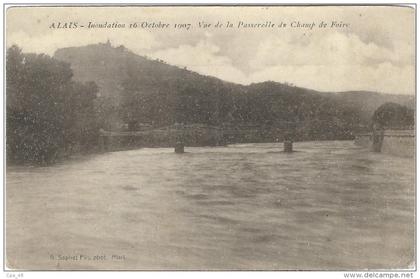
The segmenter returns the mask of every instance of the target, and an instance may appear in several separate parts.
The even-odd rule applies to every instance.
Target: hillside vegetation
[[[100,129],[111,131],[150,129],[171,126],[177,123],[206,125],[220,129],[243,129],[232,140],[236,142],[282,140],[286,133],[292,133],[295,140],[340,139],[352,139],[354,131],[369,126],[374,111],[384,103],[391,102],[414,109],[414,97],[382,94],[373,92],[358,92],[326,93],[270,81],[245,85],[236,84],[196,73],[187,69],[169,65],[163,61],[136,55],[124,47],[112,47],[109,43],[58,49],[53,58],[43,54],[24,54],[16,45],[8,49],[6,70],[7,74],[7,148],[8,160],[19,162],[46,162],[60,155],[96,149]],[[247,136],[247,131],[253,129],[254,136]],[[208,144],[197,139],[194,144]]]
[[[187,69],[169,65],[160,60],[154,60],[134,54],[122,46],[113,48],[110,44],[96,44],[83,47],[76,47],[57,50],[54,58],[70,63],[74,73],[74,79],[84,82],[95,81],[99,88],[100,95],[98,102],[103,113],[104,129],[116,129],[122,123],[141,123],[156,126],[169,125],[176,122],[218,125],[224,123],[277,125],[285,121],[305,123],[312,122],[325,122],[319,129],[330,129],[340,125],[344,129],[367,125],[374,111],[383,103],[394,102],[414,108],[414,97],[366,92],[325,93],[269,81],[245,86],[224,81],[213,77],[201,75]]]

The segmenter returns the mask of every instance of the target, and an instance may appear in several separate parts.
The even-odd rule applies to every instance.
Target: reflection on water
[[[413,265],[414,249],[415,172],[413,159],[395,157],[367,152],[349,142],[307,142],[295,144],[296,153],[282,153],[282,144],[244,144],[225,147],[186,148],[186,154],[175,154],[172,149],[158,148],[106,153],[87,158],[69,161],[49,167],[8,167],[7,172],[7,260],[9,267],[32,269],[296,269],[406,268]],[[80,258],[81,254],[86,256],[105,255],[105,259]],[[79,255],[75,260],[62,257]]]

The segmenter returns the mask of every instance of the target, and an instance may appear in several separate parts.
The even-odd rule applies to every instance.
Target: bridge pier
[[[287,153],[292,153],[293,151],[293,142],[290,140],[285,140],[284,143],[284,152]]]
[[[381,152],[383,140],[384,138],[384,130],[379,130],[373,129],[372,136],[372,142],[373,140],[372,146],[372,150],[375,152]]]
[[[175,145],[175,153],[179,153],[178,154],[184,153],[184,143],[180,141],[177,141]]]
[[[99,146],[100,152],[105,152],[106,150],[106,145],[105,141],[106,141],[105,137],[102,135],[100,135],[99,138]]]

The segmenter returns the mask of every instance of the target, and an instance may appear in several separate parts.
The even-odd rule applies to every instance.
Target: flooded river
[[[186,148],[186,154],[175,154],[171,148],[144,149],[106,153],[67,161],[50,167],[8,167],[6,205],[7,264],[9,268],[38,269],[114,269],[147,270],[160,269],[171,270],[224,269],[315,270],[405,268],[412,267],[414,258],[415,186],[414,159],[398,157],[368,152],[348,141],[294,143],[295,154],[282,153],[282,143],[232,145],[227,147]]]

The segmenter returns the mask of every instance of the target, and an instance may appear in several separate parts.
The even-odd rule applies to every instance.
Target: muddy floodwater
[[[232,145],[225,147],[185,148],[186,154],[176,154],[170,148],[153,148],[113,152],[73,159],[48,167],[21,167],[11,166],[7,168],[6,203],[6,260],[8,268],[27,269],[61,269],[198,270],[252,270],[256,269],[283,270],[325,270],[409,268],[414,266],[415,236],[415,159],[368,152],[349,141],[297,142],[293,146],[297,152],[290,154],[282,153],[282,143]]]

